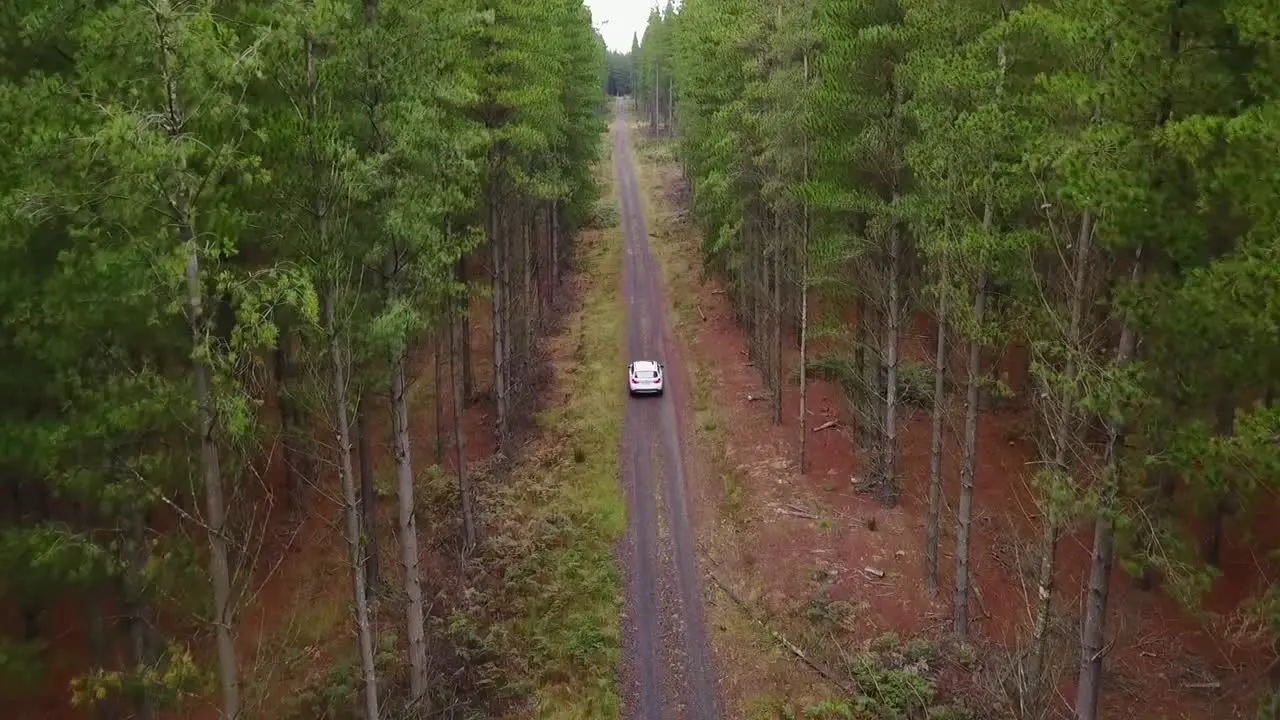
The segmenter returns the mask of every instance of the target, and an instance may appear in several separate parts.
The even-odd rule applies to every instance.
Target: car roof
[[[657,362],[646,360],[633,361],[632,365],[635,370],[657,370],[659,366]]]

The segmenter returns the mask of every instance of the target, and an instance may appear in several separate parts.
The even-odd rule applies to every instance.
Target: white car
[[[640,360],[628,364],[628,377],[629,391],[632,396],[651,393],[661,396],[663,394],[664,382],[663,364],[654,361]]]

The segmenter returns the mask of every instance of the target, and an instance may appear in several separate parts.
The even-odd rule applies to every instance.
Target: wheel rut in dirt
[[[689,515],[676,404],[685,390],[665,372],[665,397],[631,398],[624,417],[621,470],[629,505],[628,528],[620,554],[626,573],[623,662],[623,718],[642,720],[719,720],[715,679],[705,629],[700,582]],[[650,359],[665,363],[663,302],[656,263],[649,248],[644,212],[627,134],[624,108],[620,100],[612,130],[613,160],[624,241],[623,295],[627,308],[627,352],[630,360]]]

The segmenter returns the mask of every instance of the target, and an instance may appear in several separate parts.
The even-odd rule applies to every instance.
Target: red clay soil
[[[273,447],[254,493],[260,507],[270,507],[265,526],[269,529],[257,550],[252,586],[237,619],[237,647],[239,652],[242,692],[246,694],[247,679],[261,679],[279,668],[271,638],[297,630],[290,626],[301,602],[317,606],[349,602],[350,586],[345,544],[341,541],[340,492],[335,474],[323,470],[317,486],[309,490],[307,511],[301,521],[291,518],[285,500],[288,491],[279,447]],[[71,708],[69,682],[87,668],[90,653],[80,601],[70,598],[51,607],[43,621],[44,627],[58,629],[48,640],[51,671],[40,689],[0,688],[0,701],[23,720],[79,720],[93,717],[91,710]],[[464,420],[469,462],[476,463],[492,455],[495,447],[491,404],[480,383],[491,383],[490,310],[487,301],[477,301],[471,307],[472,361],[480,400],[465,409]],[[435,414],[431,384],[433,369],[430,346],[415,351],[411,364],[416,370],[418,401],[411,406],[410,426],[418,471],[434,463]],[[344,621],[342,634],[305,649],[307,677],[274,677],[264,684],[273,688],[259,710],[271,717],[276,706],[328,665],[325,661],[352,644],[353,631]],[[376,398],[368,417],[375,477],[385,477],[393,471],[394,459],[390,449],[389,408],[384,397]],[[379,509],[379,532],[383,566],[398,563],[394,542],[395,500],[393,494],[382,498]],[[213,720],[218,717],[215,696],[193,699],[180,713],[169,716]],[[447,388],[441,417],[447,434],[452,432],[451,400]],[[423,542],[424,567],[443,561],[430,555],[441,543]],[[123,639],[110,654],[120,665],[126,661]],[[197,647],[208,653],[208,667],[213,667],[209,639],[196,638]],[[452,473],[456,463],[447,441],[444,471]],[[318,594],[303,596],[302,587],[317,589]],[[2,629],[8,634],[15,634],[7,621]],[[270,407],[264,409],[264,417],[273,417]]]
[[[685,339],[690,364],[704,370],[711,403],[727,426],[725,451],[745,488],[750,518],[721,559],[750,581],[773,614],[794,613],[809,598],[816,569],[836,570],[829,597],[850,601],[856,610],[847,625],[855,642],[892,630],[905,638],[918,633],[941,639],[949,634],[954,563],[954,519],[960,452],[954,425],[944,460],[947,503],[944,513],[942,572],[938,599],[931,599],[923,586],[923,544],[931,429],[928,411],[907,412],[899,433],[904,494],[897,508],[887,509],[854,491],[855,457],[848,404],[840,390],[827,381],[812,381],[808,389],[810,472],[798,474],[799,387],[786,383],[782,427],[772,426],[767,402],[748,399],[765,393],[758,371],[748,363],[746,334],[735,324],[727,292],[712,278],[695,291],[700,314]],[[1113,579],[1108,631],[1113,643],[1105,668],[1102,717],[1214,719],[1251,717],[1264,684],[1263,655],[1253,643],[1234,639],[1184,611],[1160,592],[1143,592],[1118,568]],[[1029,491],[1032,419],[1026,411],[1008,410],[984,414],[980,423],[971,564],[976,591],[971,598],[972,631],[989,662],[1013,649],[1029,627],[1028,600],[1035,591],[1018,566],[1030,567],[1025,554],[1034,546],[1036,510]],[[1064,617],[1064,635],[1075,639],[1089,559],[1091,528],[1081,528],[1060,543],[1057,612]],[[1267,579],[1248,548],[1233,535],[1224,550],[1224,571],[1207,604],[1217,612],[1231,612]],[[696,247],[677,207],[687,194],[680,185],[677,167],[657,168],[664,191],[655,232],[690,242],[681,252],[687,262],[696,263]],[[725,699],[760,693],[758,667],[727,667],[720,662]],[[918,318],[903,348],[907,358],[925,361],[933,355],[933,331],[927,318]],[[714,509],[704,507],[697,513],[700,537],[712,547],[726,548],[725,530]],[[1054,713],[1069,714],[1078,649],[1065,647],[1065,671]],[[1025,385],[1025,349],[1014,348],[1001,359],[1011,385]],[[788,339],[784,368],[789,374],[799,359],[792,339]],[[883,580],[863,573],[867,566],[884,571]],[[821,520],[796,517],[796,509],[807,510]],[[811,432],[832,419],[840,423],[832,429]],[[970,697],[976,689],[954,688]]]

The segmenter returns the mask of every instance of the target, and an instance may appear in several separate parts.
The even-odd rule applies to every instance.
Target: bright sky
[[[654,0],[585,0],[585,4],[591,10],[594,23],[611,50],[625,53],[630,50],[633,35],[642,36],[650,11],[655,4]]]

